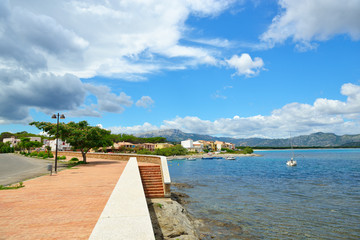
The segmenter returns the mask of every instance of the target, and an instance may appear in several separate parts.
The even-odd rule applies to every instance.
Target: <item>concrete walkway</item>
[[[88,159],[89,164],[76,166],[75,168],[62,171],[56,175],[50,176],[44,176],[30,180],[24,182],[25,187],[20,189],[12,190],[0,190],[0,239],[88,239],[112,192],[127,162],[110,160],[92,159]]]

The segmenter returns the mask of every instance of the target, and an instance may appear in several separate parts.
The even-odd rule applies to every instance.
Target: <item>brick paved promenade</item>
[[[12,190],[4,190],[0,191],[0,239],[37,239],[88,239],[103,209],[127,162],[96,159],[87,159],[90,164],[77,166],[72,169],[68,169],[60,172],[56,175],[50,176],[44,176],[30,180],[24,182],[25,187],[20,189]]]

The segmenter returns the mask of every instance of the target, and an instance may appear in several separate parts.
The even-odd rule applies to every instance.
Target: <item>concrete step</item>
[[[164,198],[164,194],[152,194],[150,195],[146,195],[147,198]]]
[[[160,175],[141,175],[141,178],[144,179],[162,179],[162,176]]]
[[[148,198],[163,198],[164,196],[164,190],[163,183],[160,166],[139,166],[140,173],[144,190],[145,196]]]
[[[145,191],[145,194],[164,194],[164,192],[160,190],[148,190],[150,191]]]
[[[140,173],[141,176],[161,176],[161,174],[156,172],[152,173],[147,172],[145,173]]]
[[[144,176],[146,177],[142,176],[142,180],[151,180],[162,181],[162,177],[160,176],[153,176],[155,177],[148,176]]]
[[[145,190],[156,189],[162,189],[163,191],[163,186],[161,185],[143,185],[143,186]]]

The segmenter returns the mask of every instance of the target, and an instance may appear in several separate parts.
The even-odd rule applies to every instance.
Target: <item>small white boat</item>
[[[234,157],[228,156],[230,157],[226,157],[226,160],[235,160],[235,157]]]
[[[195,161],[197,159],[193,157],[189,157],[189,158],[186,159],[190,161]]]
[[[292,157],[291,159],[287,161],[286,165],[289,166],[296,166],[297,164],[296,159],[295,161]]]
[[[292,155],[291,159],[286,162],[286,165],[292,167],[297,165],[296,159],[295,161],[294,158],[294,153],[292,141],[291,134],[290,135],[290,142]]]

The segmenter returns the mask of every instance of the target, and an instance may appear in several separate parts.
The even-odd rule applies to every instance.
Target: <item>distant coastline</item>
[[[171,156],[167,157],[167,160],[178,160],[190,158],[190,157],[194,158],[211,157],[209,156],[218,157],[224,157],[222,158],[231,157],[258,157],[262,156],[262,155],[254,153],[250,154],[216,154],[210,155],[203,153],[205,154],[201,154],[183,155]]]

